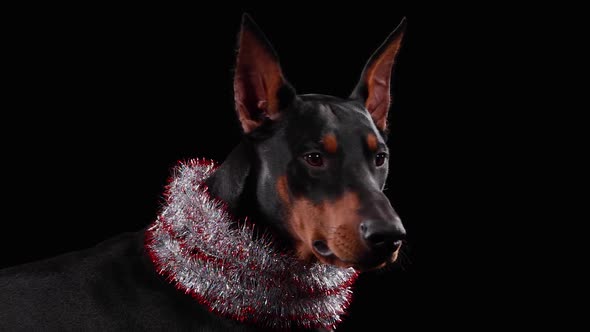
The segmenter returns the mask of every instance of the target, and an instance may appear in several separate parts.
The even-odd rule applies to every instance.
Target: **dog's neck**
[[[249,142],[243,139],[231,152],[226,159],[205,182],[209,189],[210,194],[225,202],[230,212],[236,216],[240,216],[248,213],[250,211],[245,211],[243,207],[248,204],[241,204],[243,200],[248,199],[243,195],[246,191],[255,192],[249,188],[248,179],[252,168],[253,160],[253,152]]]
[[[211,176],[205,182],[209,192],[212,196],[224,202],[229,212],[238,219],[249,218],[256,221],[256,228],[262,233],[270,233],[280,239],[275,243],[285,249],[291,248],[293,241],[283,220],[283,214],[275,209],[269,209],[276,215],[271,215],[263,213],[257,190],[258,180],[256,170],[260,168],[258,157],[255,152],[254,143],[245,137],[230,153]],[[264,204],[269,204],[267,197]]]
[[[269,234],[256,237],[253,224],[234,219],[226,209],[224,203],[210,196],[205,181],[217,172],[214,163],[206,161],[191,161],[178,167],[168,187],[166,204],[157,219],[146,233],[146,248],[158,272],[163,275],[183,292],[192,296],[211,311],[222,316],[268,328],[316,327],[323,328],[333,328],[339,321],[350,301],[352,284],[357,276],[354,270],[319,264],[308,264],[301,262],[291,253],[278,250]]]

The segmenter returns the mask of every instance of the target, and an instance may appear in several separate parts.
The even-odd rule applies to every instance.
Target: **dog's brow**
[[[372,133],[369,133],[366,137],[366,144],[370,151],[376,151],[378,146],[378,141],[376,135]]]
[[[328,153],[332,153],[332,154],[336,152],[338,147],[338,143],[336,137],[333,133],[330,133],[325,135],[322,139],[322,143],[324,148]]]

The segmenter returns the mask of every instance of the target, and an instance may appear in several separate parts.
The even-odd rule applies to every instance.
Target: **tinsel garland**
[[[157,219],[148,229],[146,235],[146,248],[158,272],[163,275],[179,289],[192,296],[213,313],[243,322],[251,323],[262,327],[284,329],[294,327],[317,328],[335,328],[349,304],[352,296],[352,287],[358,273],[352,268],[346,269],[319,263],[307,264],[300,261],[291,253],[275,249],[271,235],[265,234],[255,236],[253,224],[249,220],[237,221],[227,211],[223,202],[211,197],[204,182],[216,170],[216,162],[198,159],[178,164],[166,190],[166,203]]]

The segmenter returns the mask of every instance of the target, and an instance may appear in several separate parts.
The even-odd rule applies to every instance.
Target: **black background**
[[[506,114],[496,96],[513,93],[508,89],[490,89],[489,76],[504,79],[505,64],[500,60],[519,38],[507,38],[502,27],[514,18],[502,11],[476,10],[432,7],[412,8],[402,5],[340,8],[336,11],[286,4],[278,7],[227,6],[221,10],[194,8],[152,7],[98,7],[36,8],[26,12],[9,27],[7,101],[3,124],[4,166],[3,191],[8,194],[1,204],[6,213],[0,245],[0,266],[11,266],[91,246],[120,232],[136,231],[153,221],[162,202],[162,191],[172,167],[181,159],[205,157],[222,161],[239,139],[241,130],[234,115],[231,78],[241,14],[247,10],[272,42],[279,55],[285,75],[299,93],[320,93],[346,97],[354,87],[366,60],[405,16],[408,20],[408,30],[393,78],[390,140],[391,162],[387,193],[406,226],[409,236],[402,260],[393,268],[360,276],[350,313],[340,330],[386,326],[418,327],[424,324],[470,326],[468,318],[488,316],[487,303],[496,286],[481,287],[477,280],[494,272],[483,264],[490,249],[476,250],[482,225],[499,213],[480,206],[491,195],[480,190],[501,179],[499,171],[489,172],[498,162],[488,155],[491,146],[503,141],[502,135],[488,135]],[[511,314],[508,309],[493,310],[494,321]],[[507,210],[509,202],[499,202]]]

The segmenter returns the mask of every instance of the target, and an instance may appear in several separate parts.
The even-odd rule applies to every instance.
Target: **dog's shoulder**
[[[144,231],[133,233],[123,233],[88,249],[65,254],[52,258],[0,270],[0,330],[23,331],[35,330],[54,331],[82,330],[87,331],[170,330],[183,331],[195,330],[206,331],[255,331],[255,328],[237,324],[230,320],[213,315],[193,298],[179,291],[156,272],[144,248]]]
[[[91,281],[103,275],[95,273],[101,270],[108,273],[129,259],[137,255],[141,247],[137,245],[142,233],[124,233],[102,242],[91,248],[68,253],[42,260],[11,267],[0,270],[0,289],[4,290],[15,289],[22,285],[31,288],[57,282],[66,283]]]
[[[66,330],[76,326],[75,317],[87,316],[91,321],[93,316],[107,314],[118,300],[116,295],[129,296],[131,291],[138,287],[134,285],[145,271],[145,265],[143,261],[142,244],[143,232],[120,234],[91,248],[65,254],[40,261],[16,266],[0,270],[0,325],[27,327],[34,328],[41,325],[58,329],[69,326]]]

